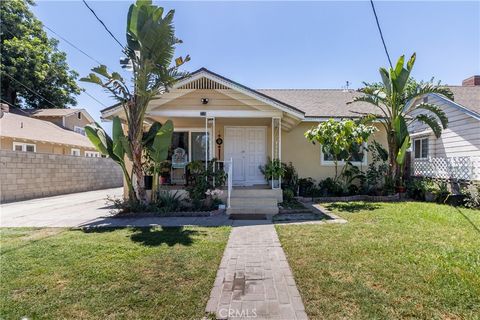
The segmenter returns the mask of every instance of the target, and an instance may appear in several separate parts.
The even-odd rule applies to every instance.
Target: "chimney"
[[[462,86],[480,86],[480,75],[474,75],[462,81]]]
[[[3,112],[7,112],[8,114],[9,110],[9,105],[7,104],[0,103],[0,110]]]

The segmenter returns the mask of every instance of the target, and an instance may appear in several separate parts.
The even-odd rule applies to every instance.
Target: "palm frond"
[[[454,101],[454,96],[451,90],[447,87],[437,86],[431,83],[426,83],[416,87],[416,89],[409,92],[405,99],[408,101],[413,101],[417,98],[425,96],[431,94],[437,94],[445,97],[453,101]]]
[[[437,121],[437,120],[434,116],[425,114],[420,114],[415,117],[416,120],[421,122],[429,126],[432,130],[437,138],[439,138],[440,137],[442,132],[442,128]]]

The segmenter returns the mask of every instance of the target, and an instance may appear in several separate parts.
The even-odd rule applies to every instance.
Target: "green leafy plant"
[[[461,193],[464,197],[464,199],[463,199],[465,207],[470,208],[480,208],[480,185],[473,183],[469,182],[466,186],[461,189]]]
[[[279,159],[273,159],[268,158],[267,163],[263,166],[259,166],[259,168],[262,173],[267,181],[276,180],[280,178],[283,178],[285,174],[285,168],[282,164]]]
[[[134,202],[136,198],[132,182],[131,173],[127,172],[125,161],[126,154],[130,160],[132,156],[131,154],[130,145],[126,142],[126,138],[123,132],[120,117],[114,117],[113,122],[112,133],[113,139],[109,137],[103,128],[97,123],[90,124],[85,127],[85,133],[88,138],[100,153],[109,157],[121,167],[127,185],[129,196]]]
[[[406,64],[404,55],[399,58],[395,67],[390,69],[380,68],[381,83],[365,84],[365,88],[359,89],[364,95],[355,99],[351,102],[365,102],[373,105],[378,109],[379,114],[367,114],[365,119],[378,121],[384,128],[387,134],[389,154],[389,176],[400,185],[403,185],[403,172],[406,152],[411,143],[407,128],[409,124],[416,121],[424,123],[431,128],[437,137],[441,136],[442,129],[447,128],[448,120],[440,106],[432,103],[424,102],[421,98],[430,94],[438,94],[453,100],[453,95],[449,88],[433,84],[433,81],[416,83],[410,76],[417,55],[413,54]]]
[[[189,194],[189,197],[195,209],[200,209],[205,207],[205,200],[207,196],[207,191],[210,190],[223,187],[225,185],[226,177],[225,171],[214,168],[216,159],[207,162],[207,166],[205,168],[205,163],[201,161],[193,161],[188,164],[188,169],[193,179],[186,189]]]
[[[37,19],[30,8],[36,4],[33,0],[10,0],[0,2],[0,18],[2,31],[0,36],[1,48],[0,75],[1,99],[8,104],[28,109],[53,108],[63,108],[67,105],[77,105],[76,96],[83,91],[76,82],[78,73],[70,69],[67,62],[67,54],[58,49],[58,41],[54,38],[49,38],[41,21]]]
[[[282,164],[282,165],[284,173],[282,179],[282,188],[286,188],[291,189],[294,193],[295,194],[297,193],[298,185],[298,174],[295,168],[292,163],[292,162],[287,163],[289,164],[283,163]]]
[[[167,190],[159,190],[154,205],[157,207],[157,211],[161,213],[165,213],[181,211],[183,206],[182,205],[182,197],[178,190],[174,192]]]
[[[152,4],[152,0],[140,0],[131,5],[128,11],[126,33],[127,45],[124,49],[124,53],[132,70],[132,84],[127,83],[118,72],[110,72],[104,64],[92,69],[93,72],[80,80],[99,85],[112,95],[118,102],[122,106],[129,135],[127,140],[132,157],[132,170],[136,182],[134,186],[136,199],[142,202],[147,201],[144,183],[143,159],[144,153],[142,139],[144,134],[143,130],[146,110],[150,102],[166,91],[179,79],[188,75],[178,69],[189,60],[189,56],[176,58],[172,65],[175,48],[182,41],[175,37],[173,23],[174,13],[173,9],[167,12],[161,7]]]
[[[313,196],[315,189],[315,180],[310,177],[308,178],[301,178],[298,180],[298,184],[299,196],[308,197]]]
[[[338,173],[338,165],[339,161],[349,162],[352,157],[353,152],[360,146],[361,150],[371,135],[377,130],[374,126],[366,125],[359,121],[348,120],[336,121],[333,119],[329,119],[328,121],[322,122],[315,127],[304,133],[307,140],[313,143],[320,143],[323,153],[331,155],[335,166],[335,181],[343,174],[343,170],[345,170],[346,166],[343,167],[342,172]]]
[[[368,147],[369,154],[371,160],[366,171],[365,176],[364,190],[368,193],[376,193],[380,190],[385,186],[385,177],[388,171],[388,152],[381,144],[374,140]]]

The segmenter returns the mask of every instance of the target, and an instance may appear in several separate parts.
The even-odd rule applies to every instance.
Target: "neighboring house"
[[[85,135],[85,131],[84,128],[86,125],[94,122],[94,120],[85,109],[39,109],[34,111],[30,112],[31,117],[50,122],[54,123],[63,128],[74,131],[81,134]]]
[[[151,102],[147,109],[146,120],[164,122],[170,118],[174,124],[173,149],[180,148],[184,150],[187,161],[211,159],[215,158],[221,161],[233,161],[232,172],[233,186],[244,186],[263,185],[267,183],[259,169],[269,158],[277,158],[284,162],[292,162],[301,177],[311,177],[318,180],[334,176],[334,165],[327,155],[322,154],[320,146],[312,144],[305,139],[304,133],[319,122],[333,117],[335,119],[359,117],[361,112],[376,112],[375,107],[364,103],[347,105],[358,93],[350,90],[252,89],[203,68],[180,81],[166,93]],[[124,117],[122,106],[114,106],[102,110],[102,117],[109,120],[114,116]],[[379,131],[375,133],[373,138],[386,146],[386,136],[383,128],[378,124]],[[356,160],[355,164],[365,169],[370,161],[370,157],[366,154]],[[262,195],[266,190],[255,191],[256,196]],[[277,199],[281,200],[281,192],[276,192]],[[243,205],[251,200],[242,199]],[[250,211],[238,208],[239,212]],[[271,197],[272,193],[264,196]]]
[[[436,138],[431,129],[420,123],[414,123],[410,128],[412,140],[412,159],[414,166],[414,174],[434,177],[467,179],[472,180],[480,180],[480,144],[480,76],[473,76],[463,81],[462,86],[448,86],[454,94],[454,101],[438,95],[431,95],[424,97],[423,101],[440,105],[449,119],[448,128],[443,131],[440,137]]]
[[[84,134],[83,127],[87,124],[93,122],[92,118],[84,109],[58,109],[52,110],[42,109],[35,112],[27,112],[15,109],[10,109],[6,104],[1,104],[2,114],[0,120],[0,149],[54,154],[58,154],[91,157],[100,157],[99,153]]]

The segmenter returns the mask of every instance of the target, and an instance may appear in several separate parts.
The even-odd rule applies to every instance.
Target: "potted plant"
[[[153,184],[154,162],[148,160],[143,164],[144,178],[144,182],[145,190],[152,190]]]
[[[163,185],[168,183],[169,175],[170,177],[171,166],[171,162],[167,160],[167,161],[162,162],[160,166],[160,184]]]
[[[268,160],[265,166],[260,166],[259,168],[262,173],[267,181],[271,184],[273,188],[279,188],[280,184],[279,179],[283,177],[285,173],[285,169],[279,159],[277,159],[271,160],[269,157]]]

